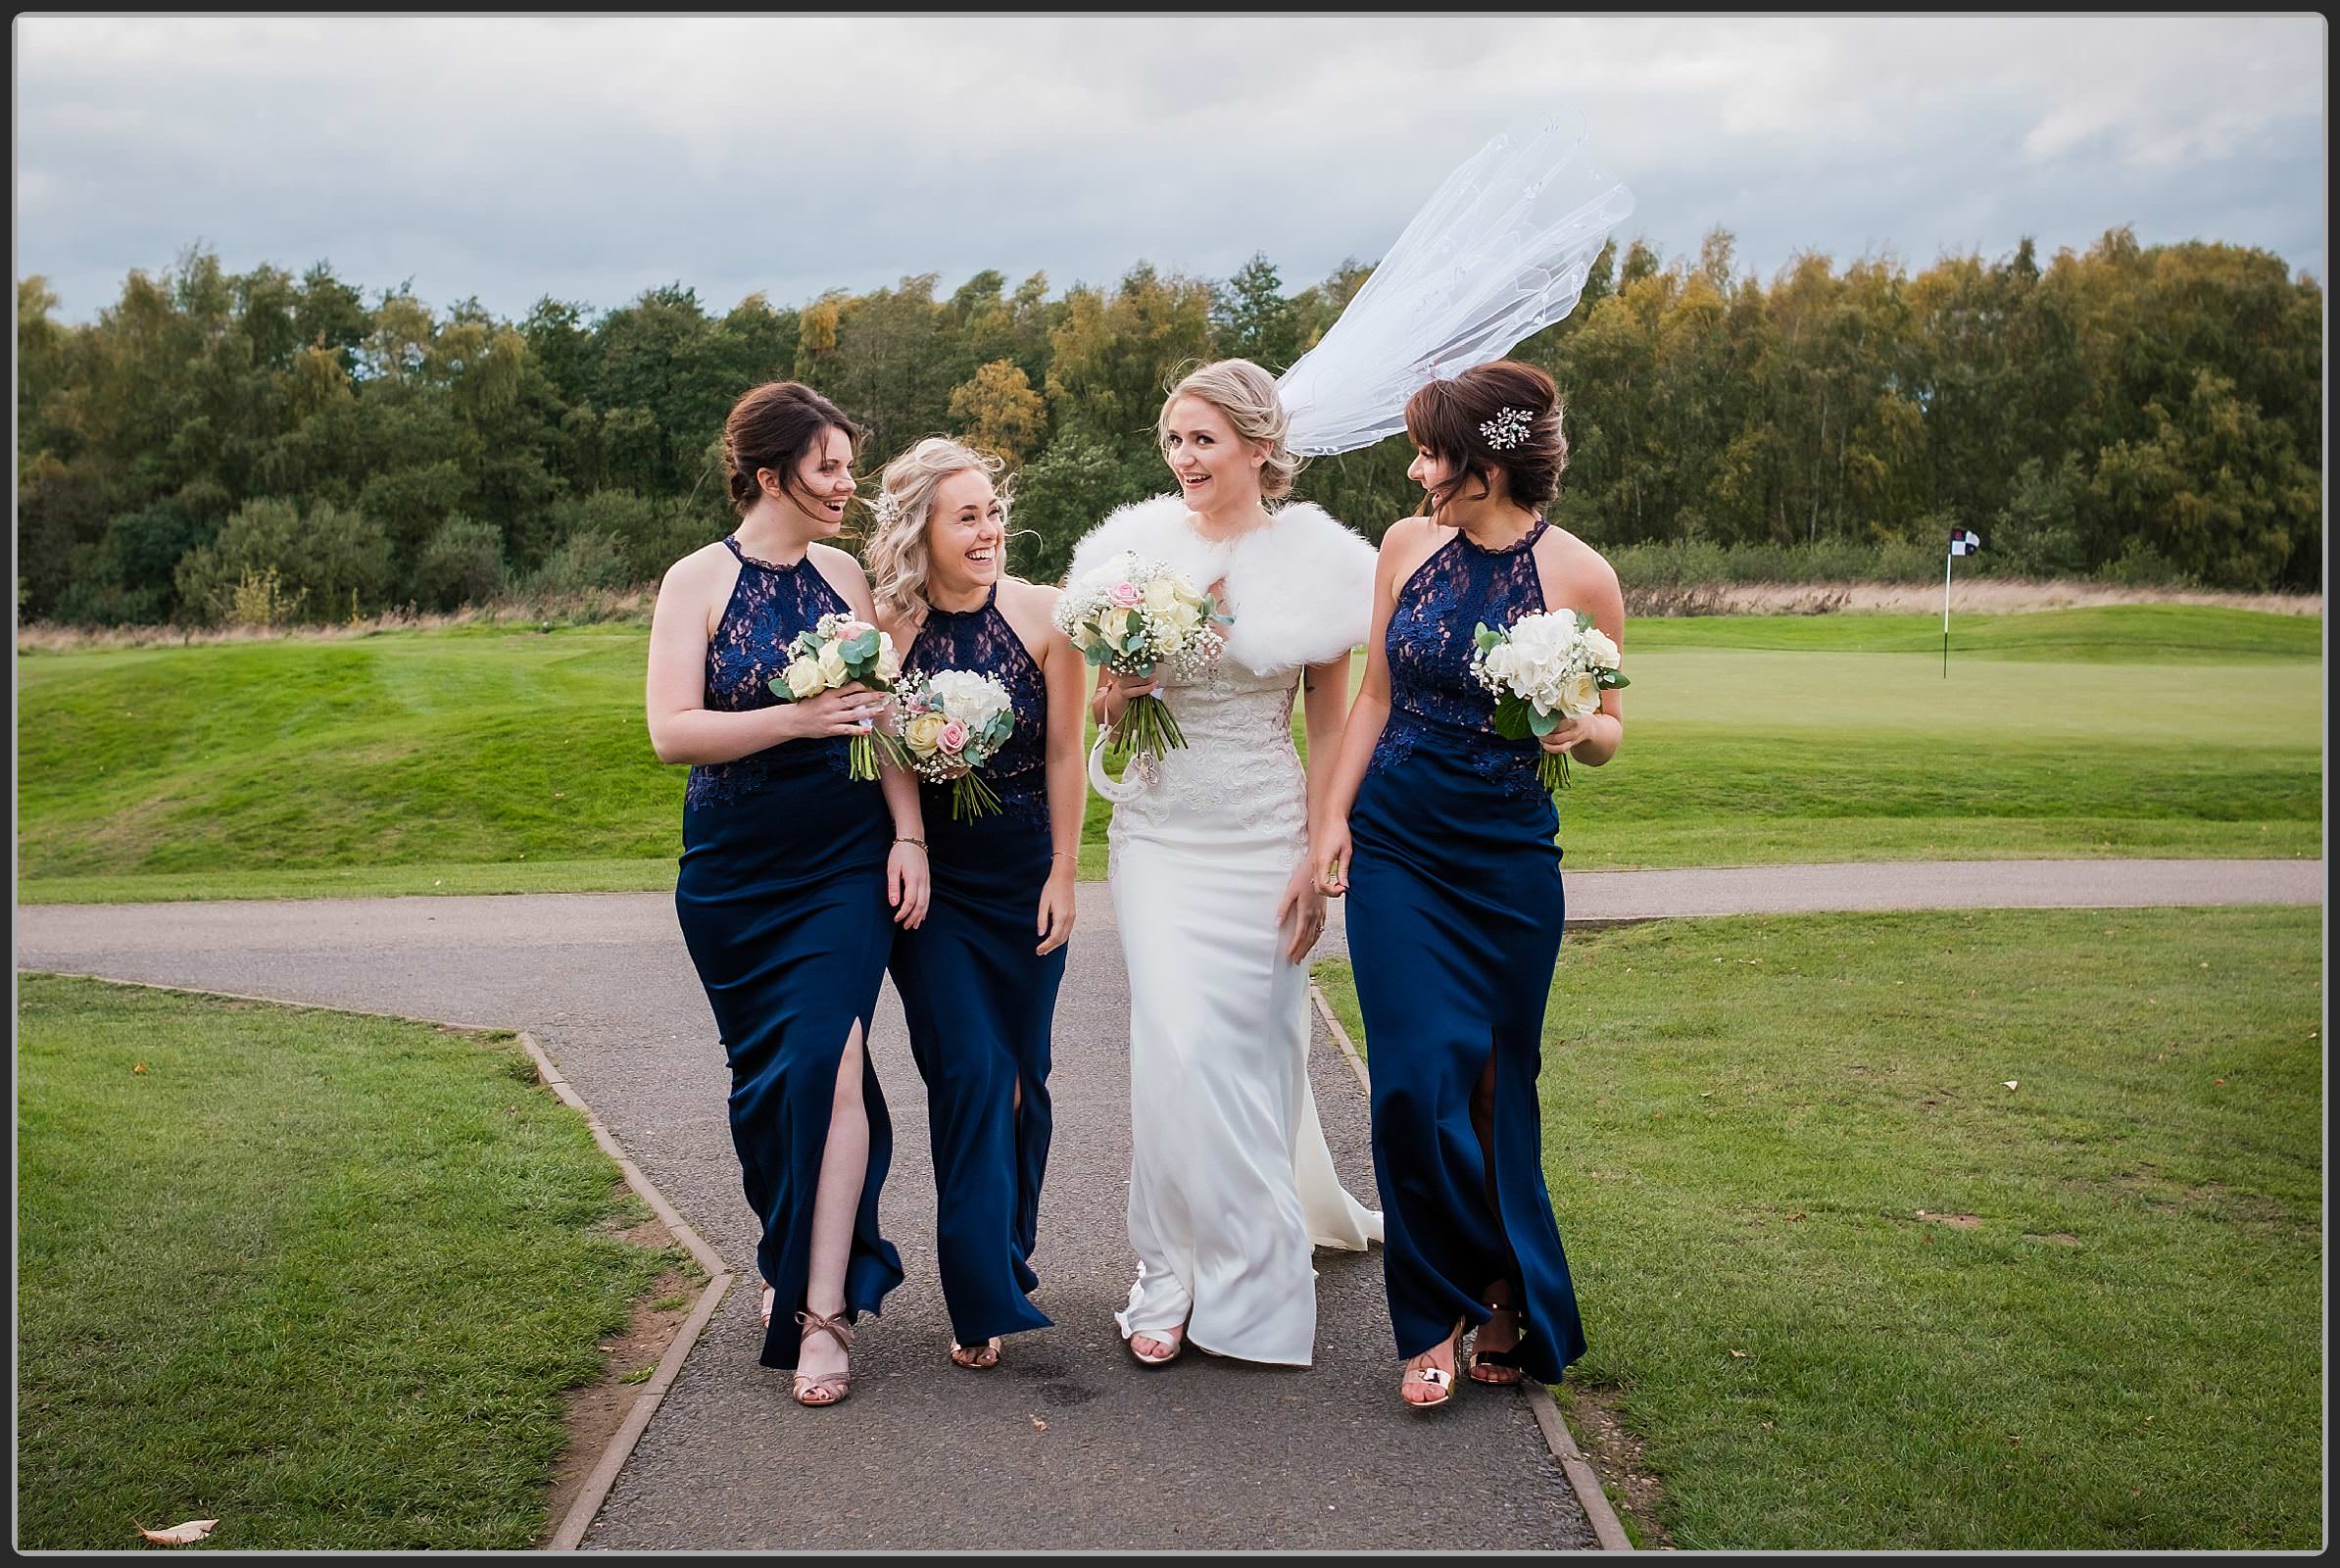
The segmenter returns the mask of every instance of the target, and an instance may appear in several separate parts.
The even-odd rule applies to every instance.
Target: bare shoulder
[[[659,597],[662,601],[670,594],[686,597],[711,593],[719,588],[726,590],[738,571],[738,562],[719,540],[687,554],[671,564],[660,581]]]
[[[1563,597],[1580,608],[1591,610],[1595,602],[1622,604],[1622,592],[1615,568],[1595,547],[1554,524],[1535,548],[1538,565],[1545,574],[1551,596]]]
[[[1029,647],[1044,646],[1056,632],[1053,616],[1060,590],[1052,586],[1032,583],[1012,576],[1003,576],[999,582],[996,602],[1001,613]]]
[[[1016,612],[1028,611],[1044,619],[1051,616],[1060,596],[1057,586],[1034,583],[1012,576],[1003,576],[999,582],[999,601],[1003,611]]]
[[[871,603],[871,592],[867,574],[858,559],[851,553],[831,545],[814,542],[807,545],[807,558],[828,583],[857,611],[864,611]]]

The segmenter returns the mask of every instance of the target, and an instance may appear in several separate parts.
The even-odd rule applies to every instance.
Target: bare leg
[[[830,1317],[843,1312],[846,1268],[868,1161],[870,1131],[862,1095],[863,1048],[860,1023],[856,1019],[841,1058],[814,1205],[807,1282],[807,1310]],[[802,1341],[798,1372],[808,1379],[848,1370],[848,1351],[830,1335],[814,1331]]]
[[[1499,1308],[1473,1338],[1473,1354],[1501,1352],[1515,1348],[1520,1339],[1513,1288],[1509,1278],[1500,1278],[1486,1285],[1482,1298],[1488,1304]],[[1482,1149],[1488,1205],[1500,1222],[1500,1211],[1496,1197],[1492,1134],[1494,1062],[1491,1052],[1486,1068],[1474,1087],[1471,1104],[1471,1119]],[[1478,1381],[1507,1385],[1518,1381],[1521,1375],[1517,1369],[1491,1364],[1474,1367],[1473,1376]]]

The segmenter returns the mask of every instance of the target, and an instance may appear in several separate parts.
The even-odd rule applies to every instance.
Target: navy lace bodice
[[[1369,763],[1368,776],[1399,764],[1422,743],[1442,747],[1475,771],[1502,782],[1506,791],[1528,798],[1546,794],[1536,772],[1539,749],[1534,740],[1514,741],[1495,734],[1492,725],[1495,698],[1471,673],[1476,624],[1501,627],[1545,609],[1542,587],[1532,550],[1548,525],[1539,518],[1517,544],[1500,551],[1486,550],[1460,532],[1432,554],[1399,589],[1384,642],[1390,679],[1390,712]]]
[[[775,706],[779,701],[769,686],[789,662],[788,648],[798,633],[814,626],[824,613],[851,613],[851,609],[806,556],[788,566],[747,558],[734,536],[722,541],[741,562],[741,570],[707,653],[704,707],[715,711],[748,711]],[[793,740],[730,762],[694,764],[686,786],[686,806],[700,806],[727,800],[765,781],[784,747],[791,757],[816,754],[842,778],[849,775],[849,741],[845,736]]]
[[[1048,826],[1045,754],[1048,724],[1046,678],[1016,631],[998,609],[996,583],[981,607],[957,612],[931,607],[904,659],[904,668],[933,672],[951,668],[992,674],[1006,688],[1014,709],[1014,729],[982,771],[982,778],[999,795],[1001,814],[1026,825]],[[922,791],[929,792],[924,818],[930,823],[937,821],[938,803],[947,803],[951,785],[922,783]],[[948,804],[939,805],[947,820]]]

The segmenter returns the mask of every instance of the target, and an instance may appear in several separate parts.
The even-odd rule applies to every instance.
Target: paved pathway
[[[1126,983],[1103,888],[1086,884],[1056,1028],[1055,1140],[1042,1212],[1039,1301],[1058,1326],[1010,1340],[1002,1368],[986,1375],[951,1368],[933,1258],[933,1193],[922,1094],[889,986],[872,1042],[898,1136],[881,1213],[909,1276],[863,1337],[854,1399],[829,1412],[790,1404],[785,1375],[756,1366],[756,1291],[735,1288],[618,1479],[585,1544],[612,1548],[1369,1548],[1542,1549],[1590,1545],[1590,1531],[1519,1393],[1466,1386],[1436,1419],[1398,1411],[1378,1256],[1320,1253],[1317,1365],[1307,1372],[1255,1368],[1191,1354],[1158,1373],[1130,1363],[1110,1323],[1130,1272],[1122,1219],[1127,1163]],[[728,1074],[666,894],[420,898],[19,907],[18,964],[530,1030],[676,1207],[738,1269],[749,1270],[755,1241],[723,1112]],[[2183,860],[1957,863],[1572,874],[1567,885],[1574,919],[1849,908],[2321,902],[2320,862]],[[1320,1030],[1311,1065],[1327,1133],[1351,1191],[1372,1193],[1362,1095]]]

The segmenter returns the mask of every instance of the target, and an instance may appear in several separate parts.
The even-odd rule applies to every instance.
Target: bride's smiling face
[[[1190,396],[1176,399],[1164,415],[1161,441],[1163,453],[1190,508],[1208,513],[1259,504],[1260,472],[1268,455],[1258,444],[1243,441],[1222,412],[1208,402]]]

